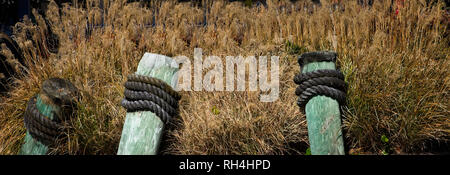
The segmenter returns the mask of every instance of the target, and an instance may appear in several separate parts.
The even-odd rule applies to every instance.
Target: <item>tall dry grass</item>
[[[443,18],[445,11],[442,3],[430,6],[424,0],[408,1],[397,16],[392,15],[389,2],[376,1],[372,8],[358,6],[355,1],[343,1],[339,9],[330,8],[331,4],[325,3],[319,8],[308,1],[268,1],[266,6],[245,6],[240,2],[204,1],[200,4],[174,2],[128,3],[124,1],[109,1],[87,0],[84,4],[76,2],[59,7],[53,2],[49,5],[46,15],[49,26],[36,13],[37,25],[29,20],[16,24],[14,34],[28,61],[28,69],[15,80],[14,87],[7,97],[2,97],[0,104],[0,154],[16,154],[20,148],[25,132],[22,116],[26,101],[39,90],[42,82],[51,77],[61,77],[72,81],[81,91],[82,99],[78,106],[77,116],[70,120],[72,128],[66,133],[69,138],[67,143],[52,149],[54,154],[116,154],[126,111],[119,105],[127,75],[135,71],[143,52],[153,52],[171,56],[185,55],[193,59],[193,48],[203,48],[203,55],[217,55],[223,58],[228,55],[280,55],[280,99],[272,103],[261,103],[258,95],[265,92],[182,92],[183,98],[180,104],[180,116],[168,130],[161,152],[165,154],[303,154],[308,146],[306,119],[296,105],[294,75],[300,71],[295,58],[302,52],[320,50],[336,50],[339,56],[338,62],[349,84],[348,106],[344,111],[343,121],[346,141],[352,153],[377,154],[384,152],[401,153],[415,153],[428,152],[436,142],[448,143],[450,130],[449,93],[449,50],[448,25]],[[59,38],[61,46],[56,54],[45,52],[45,28],[51,28]],[[379,139],[383,134],[389,138],[389,143],[384,143]]]

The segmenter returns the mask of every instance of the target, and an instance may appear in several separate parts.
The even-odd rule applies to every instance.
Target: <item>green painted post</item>
[[[32,137],[28,131],[27,132],[25,138],[24,144],[23,144],[21,149],[20,152],[21,155],[43,155],[47,154],[48,150],[48,146],[33,138]],[[37,96],[36,105],[38,110],[45,116],[46,116],[52,120],[54,119],[54,113],[52,112],[58,111],[61,109],[57,106],[45,103],[43,101],[40,94]]]
[[[344,145],[341,127],[341,116],[338,102],[330,97],[322,96],[316,96],[309,100],[305,107],[305,111],[306,115],[311,153],[313,155],[345,155]],[[337,59],[331,59],[334,61],[314,61],[314,59],[304,59],[303,67],[301,67],[302,73],[310,72],[321,69],[336,69],[335,60]]]
[[[58,113],[63,113],[62,104],[57,103],[60,102],[69,100],[73,102],[77,95],[78,91],[70,82],[62,79],[56,78],[52,78],[43,82],[43,86],[41,92],[37,95],[36,100],[36,107],[41,114],[47,117],[52,120],[54,120],[56,116],[53,114]],[[33,138],[28,130],[24,139],[24,144],[23,144],[19,153],[21,155],[44,155],[48,154],[49,148],[48,146]],[[57,98],[59,102],[52,100]],[[61,114],[64,115],[71,115],[69,114]]]
[[[118,155],[153,155],[157,154],[159,146],[164,130],[164,124],[158,116],[149,111],[140,111],[136,112],[127,112],[125,122],[123,127],[121,139],[119,144]],[[137,69],[136,74],[157,78],[162,80],[169,84],[174,89],[177,84],[178,78],[178,64],[172,58],[162,55],[147,53],[145,53],[140,62]]]

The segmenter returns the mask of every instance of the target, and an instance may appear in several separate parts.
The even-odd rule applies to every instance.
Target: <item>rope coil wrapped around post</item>
[[[310,72],[303,73],[297,74],[294,78],[294,82],[299,85],[296,89],[295,94],[300,97],[298,98],[297,105],[303,109],[310,99],[316,96],[320,95],[329,97],[336,100],[341,106],[345,105],[347,85],[344,80],[344,76],[339,70],[329,69],[321,69]],[[331,52],[310,52],[300,56],[298,62],[301,67],[307,63],[312,62],[321,62],[326,61],[331,62],[335,62],[336,58],[335,53]]]
[[[182,97],[169,85],[163,81],[156,78],[135,74],[130,74],[125,85],[125,89],[124,93],[125,97],[121,102],[122,106],[127,109],[128,112],[143,111],[147,110],[152,112],[156,114],[165,124],[169,123],[172,117],[178,115],[178,102]]]
[[[117,155],[154,155],[158,154],[158,150],[166,128],[173,117],[178,116],[178,102],[181,97],[177,92],[171,89],[177,87],[179,66],[173,58],[158,54],[146,52],[140,60],[135,73],[129,76],[125,84],[124,97],[120,104],[127,109],[126,117],[124,122]]]
[[[346,102],[346,95],[347,85],[344,80],[344,76],[336,67],[337,54],[334,52],[319,51],[321,52],[311,52],[302,54],[298,59],[301,71],[302,72],[294,77],[294,82],[299,85],[294,92],[298,97],[297,105],[305,112],[308,128],[308,138],[312,155],[341,155],[345,154],[343,134],[341,127],[341,106],[344,106]]]
[[[28,101],[27,106],[24,117],[24,123],[31,136],[35,139],[46,145],[50,145],[50,144],[54,143],[57,138],[61,133],[61,132],[64,127],[60,121],[55,121],[51,120],[47,117],[42,114],[39,111],[36,106],[36,94]]]
[[[47,154],[50,146],[56,143],[56,141],[64,132],[64,130],[68,128],[65,122],[73,113],[76,109],[76,104],[79,99],[79,91],[70,81],[59,78],[51,78],[43,82],[41,91],[28,100],[24,115],[24,122],[27,132],[24,143],[19,154],[25,155],[36,154],[40,155]]]

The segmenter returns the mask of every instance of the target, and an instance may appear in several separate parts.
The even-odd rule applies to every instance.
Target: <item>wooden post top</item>
[[[318,51],[314,52],[309,52],[305,53],[298,57],[298,62],[300,66],[300,68],[303,68],[306,64],[314,62],[324,62],[324,61],[336,63],[337,57],[337,53],[332,51]]]

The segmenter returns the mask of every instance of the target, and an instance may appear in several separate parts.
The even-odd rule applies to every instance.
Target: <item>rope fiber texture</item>
[[[341,106],[346,104],[346,95],[347,85],[344,80],[344,76],[341,72],[337,70],[327,69],[323,69],[310,72],[298,74],[294,77],[294,82],[299,85],[294,93],[299,97],[297,103],[301,108],[305,107],[309,100],[316,96],[326,96],[336,100]]]
[[[28,101],[26,110],[24,116],[24,120],[25,126],[33,138],[39,141],[45,145],[49,145],[54,143],[59,135],[63,132],[64,126],[61,121],[55,120],[55,121],[50,119],[46,116],[42,115],[39,111],[36,106],[36,100],[37,96],[34,96]],[[58,116],[54,118],[59,118]]]
[[[154,113],[166,124],[170,122],[171,118],[178,115],[178,102],[182,97],[169,85],[163,81],[156,78],[134,74],[130,74],[125,84],[124,99],[122,99],[121,104],[123,107],[127,109],[127,112],[146,111],[150,111]]]

